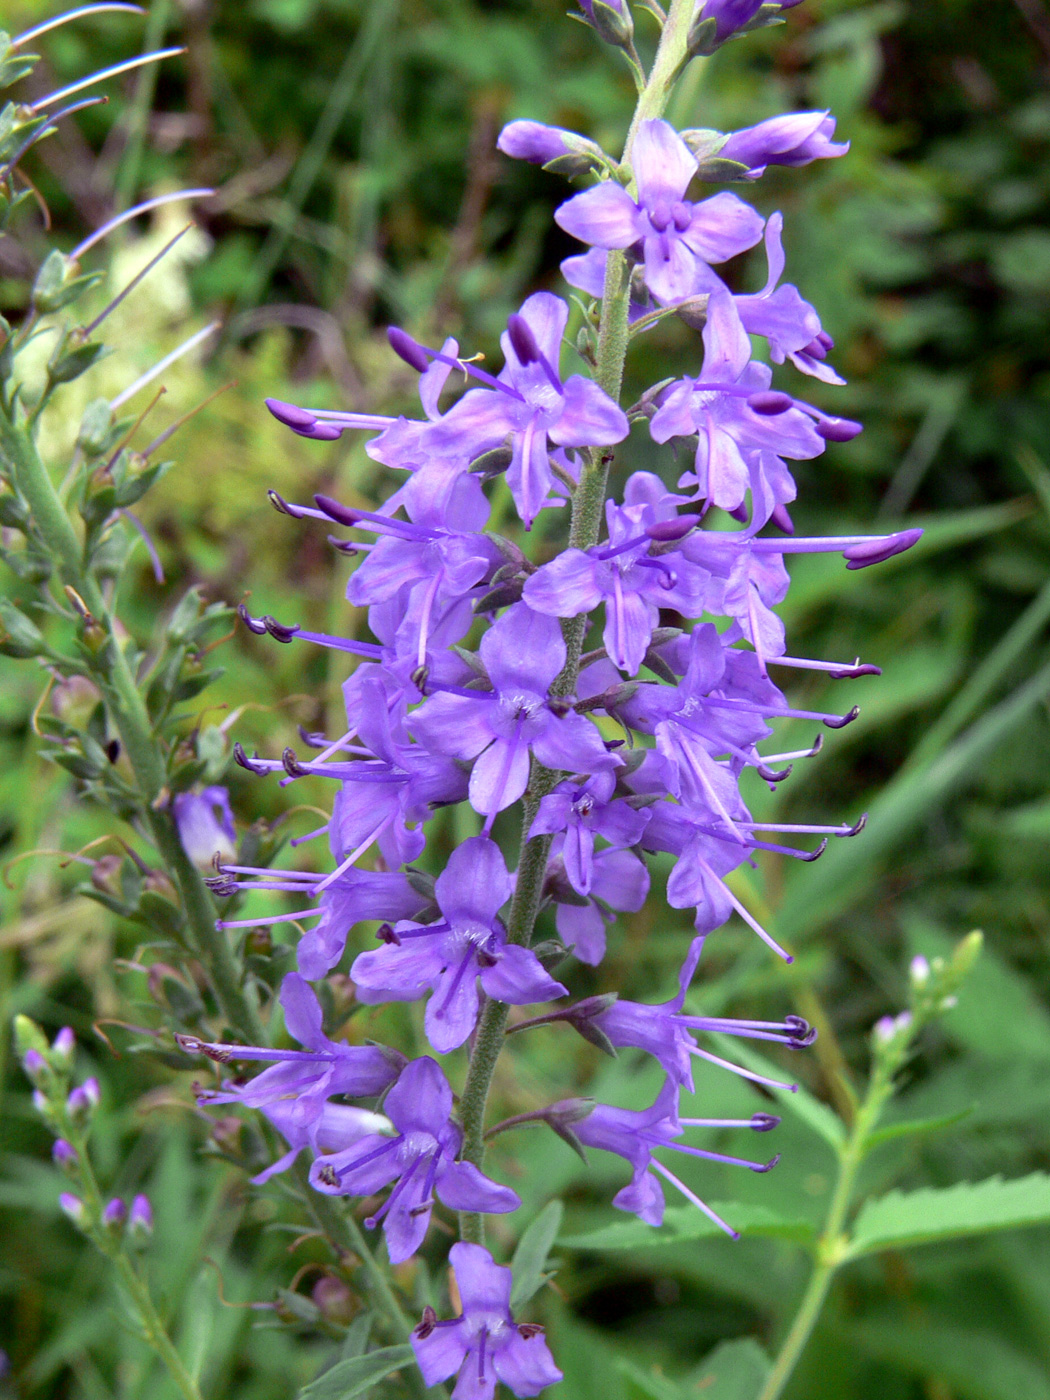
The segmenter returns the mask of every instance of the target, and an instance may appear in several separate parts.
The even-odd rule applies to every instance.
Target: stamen
[[[868,663],[861,663],[858,657],[853,663],[838,663],[827,661],[805,659],[782,656],[768,658],[768,664],[794,668],[814,670],[827,672],[835,679],[857,678],[869,675],[882,675],[881,667]]]
[[[100,71],[54,92],[30,105],[28,110],[37,112],[89,86],[125,72],[165,58],[180,55],[186,51],[184,47],[172,47],[134,58]]]
[[[490,387],[505,393],[521,402],[525,402],[524,396],[512,387],[467,361],[454,358],[419,344],[397,327],[389,327],[387,333],[391,346],[397,354],[419,372],[425,372],[428,366],[427,360],[433,360],[469,375]]]
[[[16,49],[44,34],[84,15],[107,12],[119,11],[140,14],[148,13],[141,6],[129,3],[110,3],[94,3],[80,6],[70,11],[44,21],[25,31],[10,41],[10,49]]]
[[[364,841],[347,856],[336,869],[316,886],[314,892],[315,896],[319,895],[330,886],[365,853],[394,819],[392,815],[383,819]]]
[[[207,198],[215,194],[215,190],[211,188],[195,188],[157,196],[134,206],[110,219],[75,247],[68,256],[70,261],[77,261],[88,251],[111,232],[130,220],[155,208],[180,200]],[[156,256],[129,286],[123,295],[133,287],[168,250],[177,239],[182,236],[183,230]]]
[[[771,1088],[779,1089],[795,1093],[798,1089],[797,1084],[792,1084],[770,1078],[762,1075],[726,1060],[698,1046],[686,1046],[688,1053],[732,1072],[744,1078]]]
[[[174,363],[219,329],[220,322],[213,322],[189,338],[166,356],[131,385],[110,401],[110,409],[115,412]]]
[[[777,832],[796,834],[813,834],[843,837],[851,837],[860,833],[867,824],[867,815],[865,812],[854,825],[843,824],[838,826],[811,824],[794,824],[760,823],[741,821],[736,824],[747,830]]]
[[[288,913],[259,918],[231,921],[217,920],[215,926],[217,930],[228,929],[261,927],[308,918],[319,917],[323,911],[316,908],[312,908]]]
[[[741,1235],[719,1216],[676,1177],[673,1173],[654,1157],[650,1162],[650,1166],[679,1190],[682,1195],[705,1214],[710,1220],[734,1239],[739,1239]]]

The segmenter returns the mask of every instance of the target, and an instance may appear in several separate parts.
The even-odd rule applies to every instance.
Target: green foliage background
[[[760,808],[799,821],[874,813],[868,832],[808,867],[765,861],[748,895],[800,957],[785,971],[741,928],[714,937],[697,1005],[752,1016],[794,1004],[823,1031],[814,1051],[789,1065],[818,1098],[846,1114],[874,1019],[903,1005],[906,961],[982,926],[987,947],[955,1010],[923,1042],[894,1111],[902,1118],[955,1118],[938,1132],[888,1141],[866,1166],[868,1193],[1023,1175],[1050,1164],[1050,903],[1046,870],[1050,823],[1050,355],[1050,21],[1034,0],[805,0],[782,28],[727,47],[685,84],[670,115],[677,124],[735,128],[784,109],[831,106],[853,148],[846,160],[771,175],[747,192],[764,211],[785,210],[789,276],[820,310],[849,389],[797,391],[868,423],[864,436],[800,470],[799,530],[914,522],[931,525],[924,547],[878,570],[848,575],[837,558],[801,557],[785,612],[796,655],[861,656],[884,667],[883,679],[795,686],[809,706],[862,704],[862,716]],[[265,393],[312,404],[412,411],[414,378],[388,353],[381,327],[395,320],[426,340],[450,333],[492,358],[506,314],[530,289],[559,287],[557,260],[574,250],[550,222],[565,183],[493,153],[500,124],[521,115],[572,127],[616,148],[633,105],[629,79],[555,0],[153,0],[154,30],[188,52],[161,69],[151,117],[140,85],[43,148],[32,171],[66,247],[106,216],[111,185],[150,192],[187,182],[217,185],[200,227],[120,315],[119,353],[90,375],[84,398],[115,392],[197,325],[224,320],[218,351],[166,376],[165,422],[232,376],[237,384],[180,432],[179,465],[145,503],[168,578],[158,587],[144,557],[128,612],[143,625],[196,581],[211,595],[318,629],[355,625],[342,596],[343,570],[315,533],[271,512],[266,488],[301,499],[318,488],[366,502],[382,485],[357,441],[303,443],[261,409]],[[342,1340],[344,1323],[316,1307],[324,1250],[300,1233],[277,1185],[258,1190],[213,1150],[179,1056],[136,1052],[124,1021],[155,1026],[157,1005],[135,959],[141,934],[72,892],[83,871],[52,854],[8,866],[0,938],[0,1023],[23,1010],[53,1030],[69,1022],[106,1087],[96,1142],[99,1170],[115,1191],[149,1190],[159,1222],[149,1266],[185,1354],[206,1357],[205,1394],[276,1400],[308,1382]],[[797,1400],[1042,1400],[1050,1395],[1050,1236],[1044,1228],[861,1258],[844,1272],[789,1392]],[[561,1249],[557,1288],[536,1300],[566,1374],[565,1400],[736,1395],[708,1353],[737,1338],[738,1375],[784,1330],[806,1275],[796,1243],[756,1232],[741,1242],[670,1237],[639,1247]],[[46,1136],[5,1041],[0,1151],[0,1342],[14,1363],[0,1390],[30,1397],[167,1397],[169,1384],[121,1324],[103,1265],[60,1216]],[[24,664],[0,658],[0,860],[34,851],[73,852],[110,828],[37,756],[30,723],[46,678]],[[212,725],[246,704],[232,732],[271,754],[339,713],[339,664],[240,631],[219,652],[227,673],[201,702]],[[500,1140],[493,1160],[533,1210],[563,1194],[570,1237],[610,1224],[619,1166],[608,1158],[584,1170],[563,1144],[536,1133]],[[643,1101],[647,1071],[629,1057],[606,1063],[568,1033],[514,1046],[496,1088],[511,1114],[587,1085],[623,1103]],[[784,1160],[773,1175],[742,1180],[708,1165],[686,1176],[701,1193],[819,1225],[832,1179],[827,1145],[801,1116],[787,1115],[778,1135]],[[690,927],[654,904],[627,920],[596,985],[653,1000],[671,985]],[[64,80],[136,51],[142,23],[118,16],[60,30],[44,43],[52,76]],[[630,371],[639,387],[694,363],[693,334],[674,324],[650,333]],[[324,795],[301,784],[283,794],[234,768],[229,778],[241,824]],[[32,238],[0,243],[0,312],[18,313],[36,262]],[[122,244],[111,272],[114,289],[180,226],[174,213]],[[754,1109],[754,1094],[712,1073],[699,1084],[705,1113]],[[3,22],[13,31],[57,7],[15,0]],[[763,283],[761,254],[730,270],[740,289]],[[635,438],[621,469],[654,464],[653,449]],[[253,1138],[242,1128],[223,1147],[250,1161]],[[807,724],[782,729],[787,749],[812,740]]]

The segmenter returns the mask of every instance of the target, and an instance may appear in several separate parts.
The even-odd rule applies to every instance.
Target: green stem
[[[838,1270],[847,1259],[848,1241],[845,1228],[858,1172],[867,1152],[868,1140],[892,1091],[892,1068],[884,1062],[877,1061],[867,1093],[857,1112],[850,1136],[840,1150],[838,1174],[822,1232],[817,1243],[815,1264],[791,1326],[785,1337],[773,1367],[757,1400],[778,1400],[791,1377],[818,1320],[832,1282]]]
[[[508,941],[529,946],[540,908],[551,837],[528,835],[543,797],[554,788],[561,775],[533,761],[524,806],[519,867],[508,923]],[[505,1036],[509,1008],[503,1002],[487,1001],[479,1019],[459,1111],[464,1131],[463,1158],[481,1168],[485,1152],[484,1125],[488,1095]],[[629,339],[630,270],[623,252],[608,253],[594,380],[615,402],[619,400]],[[660,115],[670,95],[671,86],[685,59],[686,41],[695,0],[672,0],[651,73],[640,95],[625,147],[626,160],[640,121]],[[572,548],[588,549],[597,543],[601,527],[612,451],[598,447],[587,454],[573,498],[569,543]],[[582,616],[562,620],[567,662],[551,688],[553,695],[572,695],[576,684],[588,618]],[[484,1224],[479,1212],[460,1213],[461,1239],[483,1243]]]
[[[185,1365],[171,1339],[154,1303],[147,1284],[125,1252],[121,1242],[107,1233],[105,1225],[101,1224],[103,1207],[102,1196],[87,1154],[87,1142],[83,1135],[74,1139],[78,1157],[78,1175],[85,1208],[92,1223],[88,1233],[96,1246],[113,1265],[136,1311],[144,1339],[160,1359],[185,1400],[202,1400],[198,1384]]]
[[[114,628],[113,620],[95,579],[84,566],[82,546],[30,435],[0,410],[0,453],[11,465],[17,484],[28,504],[35,525],[57,565],[60,580],[75,591],[108,637],[95,658],[96,675],[105,690],[113,720],[138,785],[144,814],[157,849],[177,882],[193,949],[205,964],[220,1010],[230,1025],[254,1043],[264,1043],[265,1033],[255,1007],[242,988],[239,969],[224,932],[215,928],[214,906],[198,871],[184,852],[172,817],[164,804],[167,789],[165,767],[144,702]]]

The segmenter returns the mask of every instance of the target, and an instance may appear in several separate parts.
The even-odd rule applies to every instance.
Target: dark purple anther
[[[645,527],[644,533],[652,540],[660,542],[677,541],[692,531],[697,525],[700,518],[696,515],[691,514],[680,516],[669,520],[657,521]]]
[[[539,362],[543,357],[533,332],[525,319],[520,314],[514,313],[509,317],[507,325],[508,336],[515,353],[522,365]]]
[[[428,369],[429,362],[423,348],[405,332],[398,327],[390,326],[387,331],[388,340],[395,353],[413,368],[422,373]]]
[[[867,542],[850,546],[842,550],[849,569],[857,569],[881,562],[912,547],[923,534],[922,528],[912,528],[887,537],[877,538]]]
[[[845,727],[856,719],[859,715],[859,707],[855,706],[850,712],[843,716],[834,717],[828,716],[822,721],[827,727],[835,729],[840,729]]]
[[[777,1153],[768,1163],[751,1165],[749,1169],[758,1174],[763,1174],[769,1172],[778,1164],[781,1154]]]
[[[819,336],[802,348],[801,353],[815,359],[822,361],[827,358],[828,349]]]
[[[770,391],[761,391],[751,395],[747,399],[747,405],[755,412],[764,416],[776,416],[785,412],[793,406],[794,400],[784,392],[768,390]]]
[[[316,424],[317,420],[314,414],[295,405],[273,398],[265,398],[265,405],[274,417],[283,424],[297,431],[310,428]]]
[[[360,523],[360,514],[356,512],[330,497],[322,494],[315,494],[315,502],[320,510],[337,522],[349,526],[355,526]]]
[[[849,442],[863,431],[863,425],[853,420],[834,417],[827,417],[818,420],[815,425],[816,432],[827,441],[838,442]]]
[[[765,1132],[773,1130],[780,1124],[781,1120],[779,1117],[764,1113],[757,1113],[752,1116],[750,1124],[751,1128],[757,1132]]]

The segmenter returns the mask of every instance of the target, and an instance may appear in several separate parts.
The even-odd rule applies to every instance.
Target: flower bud
[[[315,1284],[311,1290],[311,1297],[325,1319],[330,1322],[343,1326],[348,1325],[360,1310],[361,1304],[359,1299],[340,1278],[330,1275],[324,1275]]]
[[[83,1203],[78,1197],[70,1193],[63,1192],[59,1198],[59,1205],[65,1215],[76,1225],[80,1228],[84,1228],[87,1223],[87,1213]]]
[[[633,18],[625,0],[579,0],[580,8],[584,13],[575,17],[592,27],[605,42],[620,48],[629,48],[633,39]]]
[[[113,1198],[105,1205],[102,1216],[102,1223],[107,1232],[114,1235],[118,1235],[122,1233],[127,1214],[127,1208],[125,1202],[119,1198]]]
[[[916,989],[923,989],[929,981],[931,969],[928,961],[923,955],[917,955],[912,959],[909,969],[909,976],[912,986]]]
[[[43,1090],[52,1083],[52,1072],[44,1056],[40,1051],[30,1048],[24,1055],[22,1059],[23,1069],[33,1085],[39,1090]]]
[[[504,127],[497,141],[497,148],[510,157],[541,165],[546,169],[566,176],[583,175],[600,168],[607,162],[604,153],[595,143],[573,132],[534,121],[517,120]]]
[[[133,1199],[128,1219],[128,1232],[131,1237],[140,1241],[144,1241],[152,1235],[154,1226],[152,1208],[146,1195],[139,1193]]]
[[[73,1089],[66,1100],[66,1110],[70,1118],[76,1126],[87,1126],[100,1101],[100,1092],[98,1081],[92,1076],[84,1084]]]
[[[52,1065],[61,1072],[71,1070],[73,1066],[76,1044],[74,1033],[70,1027],[63,1027],[57,1034],[51,1046],[50,1057]]]
[[[54,1143],[52,1149],[52,1159],[55,1165],[67,1175],[71,1176],[75,1175],[78,1161],[78,1155],[74,1147],[65,1138],[57,1138]]]

